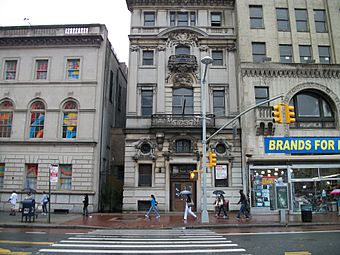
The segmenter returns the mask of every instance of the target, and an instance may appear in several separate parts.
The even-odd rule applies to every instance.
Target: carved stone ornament
[[[180,32],[174,32],[170,33],[168,38],[167,45],[169,46],[178,45],[193,46],[193,47],[197,46],[198,38],[196,34],[190,32],[184,31]]]
[[[212,141],[212,147],[214,147],[217,154],[222,157],[230,157],[231,153],[232,144],[231,146],[226,140],[220,139],[216,141]],[[223,146],[225,148],[225,152],[222,153],[217,151],[216,148],[218,146]]]
[[[139,46],[138,46],[132,45],[134,46],[130,46],[130,50],[133,52],[135,52],[139,50]]]
[[[201,45],[200,47],[199,45],[199,50],[202,52],[207,52],[209,49],[209,47],[205,45]]]
[[[175,73],[172,79],[173,85],[175,87],[181,87],[192,88],[194,82],[191,75],[187,73]]]
[[[158,47],[157,45],[157,49],[159,52],[167,50],[165,49],[167,48],[163,45],[159,45]]]
[[[137,161],[141,159],[148,160],[154,160],[158,157],[155,154],[155,149],[156,145],[153,143],[152,142],[150,138],[141,138],[135,146],[136,151],[134,156],[133,157],[134,160]]]

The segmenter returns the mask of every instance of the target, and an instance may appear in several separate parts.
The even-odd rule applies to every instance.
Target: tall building
[[[145,210],[149,205],[150,195],[154,194],[158,200],[160,209],[166,211],[183,211],[184,203],[178,193],[182,190],[191,190],[195,204],[195,209],[200,210],[202,206],[202,178],[199,172],[197,179],[189,179],[189,171],[202,169],[202,145],[201,84],[205,66],[201,62],[202,57],[211,56],[215,61],[207,67],[206,79],[207,131],[208,137],[239,113],[236,68],[236,32],[234,0],[197,0],[183,1],[173,0],[151,1],[127,0],[127,6],[131,13],[129,70],[127,96],[127,110],[123,206],[123,210]],[[208,170],[206,178],[208,209],[213,210],[213,190],[223,190],[231,201],[233,206],[238,197],[238,190],[242,188],[241,145],[238,121],[228,126],[208,141],[208,149],[217,153],[217,167]]]
[[[96,211],[102,207],[104,190],[112,158],[112,147],[111,138],[112,128],[125,128],[126,65],[119,62],[111,47],[105,25],[95,24],[80,24],[78,25],[59,25],[12,27],[0,27],[0,173],[1,209],[6,209],[8,197],[14,189],[19,193],[19,201],[23,199],[25,187],[36,190],[35,198],[39,201],[41,192],[49,190],[49,171],[51,164],[57,166],[58,174],[51,182],[52,195],[50,199],[52,210],[62,210],[81,211],[83,196],[86,192],[90,199],[89,211]]]
[[[280,204],[270,194],[274,183],[280,182],[287,183],[288,192],[284,200],[285,208],[294,211],[299,211],[302,204],[312,204],[313,210],[322,212],[324,204],[322,200],[324,194],[330,199],[329,191],[340,186],[340,149],[339,144],[340,90],[340,30],[339,1],[305,0],[292,1],[288,0],[245,0],[236,2],[238,37],[237,52],[239,57],[238,76],[240,93],[239,95],[241,111],[273,97],[282,95],[282,99],[274,100],[259,107],[249,114],[244,115],[241,120],[242,136],[242,153],[246,163],[243,167],[254,210],[267,210],[275,204]],[[295,121],[291,123],[286,115],[287,124],[273,123],[271,106],[283,103],[294,107]]]

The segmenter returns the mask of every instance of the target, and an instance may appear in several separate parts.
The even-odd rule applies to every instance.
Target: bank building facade
[[[236,68],[236,38],[234,1],[146,1],[128,0],[127,5],[131,13],[130,48],[126,129],[123,210],[144,210],[148,209],[151,193],[156,196],[161,211],[183,211],[184,203],[179,195],[180,190],[191,190],[196,210],[200,211],[202,203],[201,199],[202,185],[201,173],[196,179],[189,179],[189,171],[202,169],[202,159],[201,83],[205,65],[201,64],[201,59],[210,55],[215,61],[207,66],[206,77],[207,135],[211,135],[220,127],[238,114],[238,98]],[[207,143],[208,151],[216,151],[218,166],[207,171],[207,188],[208,210],[212,210],[214,197],[212,192],[217,189],[223,190],[234,207],[238,198],[238,191],[242,186],[241,147],[239,122],[227,127]]]

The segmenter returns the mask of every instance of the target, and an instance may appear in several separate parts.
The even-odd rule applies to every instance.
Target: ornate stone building
[[[8,209],[8,198],[13,189],[19,193],[19,202],[25,194],[24,187],[36,190],[35,198],[39,202],[41,193],[49,189],[49,165],[54,164],[58,165],[58,178],[51,185],[52,194],[51,199],[52,210],[62,210],[81,211],[83,196],[86,192],[90,198],[89,211],[97,211],[105,193],[100,191],[106,183],[111,161],[111,128],[123,128],[125,124],[126,65],[119,62],[111,47],[106,26],[98,24],[64,25],[9,27],[0,27],[0,171],[1,209]]]
[[[238,35],[239,79],[241,110],[245,109],[267,99],[280,95],[282,98],[269,103],[242,117],[241,121],[242,135],[242,150],[245,161],[244,171],[247,175],[245,179],[254,209],[268,211],[273,201],[270,195],[270,189],[281,177],[284,183],[288,183],[288,194],[287,209],[298,212],[302,203],[312,204],[314,210],[321,211],[320,200],[324,189],[330,200],[329,191],[340,186],[340,147],[328,146],[327,149],[316,146],[320,143],[337,144],[340,133],[339,129],[340,105],[340,34],[339,1],[305,0],[292,1],[288,0],[280,1],[245,0],[236,2]],[[273,124],[271,106],[280,102],[289,104],[294,107],[296,122],[289,124]],[[270,151],[266,142],[276,138],[284,142],[285,146],[276,146],[274,151]],[[294,148],[292,141],[300,142],[303,146]]]
[[[183,1],[166,0],[160,1],[149,1],[127,0],[127,5],[131,13],[130,51],[128,84],[124,190],[123,197],[123,210],[145,210],[149,205],[150,195],[154,194],[158,200],[160,209],[166,211],[180,211],[185,206],[178,193],[185,189],[192,191],[196,209],[200,211],[201,205],[202,179],[199,173],[197,180],[190,180],[189,171],[201,168],[202,160],[201,90],[202,68],[201,59],[206,56],[210,56],[215,60],[207,69],[207,132],[209,136],[225,123],[238,114],[238,96],[236,70],[236,32],[234,0],[206,1],[197,0]],[[232,127],[228,127],[209,141],[208,148],[216,151],[218,166],[207,171],[208,210],[213,209],[213,191],[217,189],[224,190],[233,205],[238,197],[238,191],[242,186],[241,152],[239,131],[237,121]]]

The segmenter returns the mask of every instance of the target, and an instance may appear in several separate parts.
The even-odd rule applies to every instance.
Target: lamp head
[[[201,61],[202,63],[207,65],[213,63],[213,59],[209,56],[206,56],[202,58]]]

